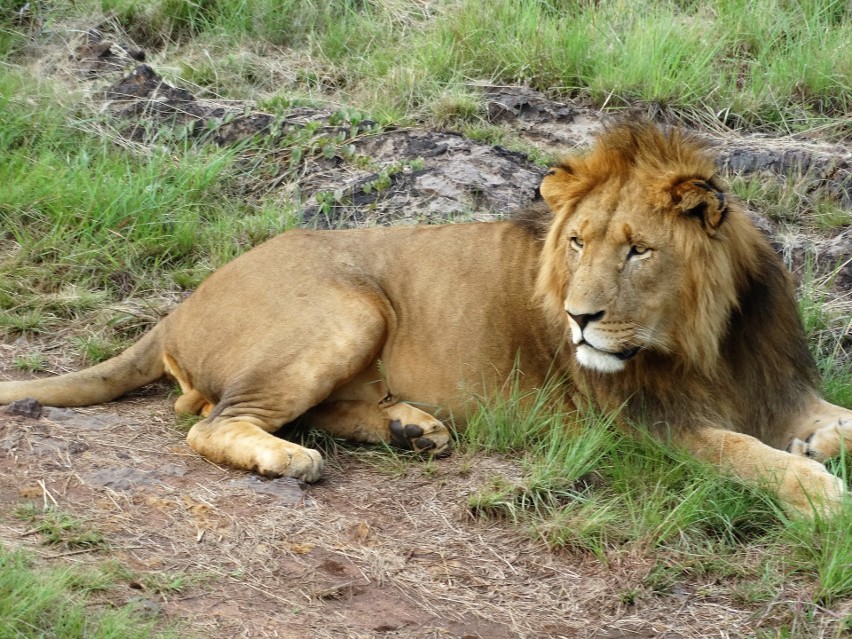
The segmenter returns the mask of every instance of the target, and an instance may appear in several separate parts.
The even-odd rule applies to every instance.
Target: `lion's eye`
[[[635,257],[642,256],[648,253],[649,249],[648,247],[642,244],[638,244],[630,247],[628,254],[628,259]]]
[[[579,237],[573,236],[570,240],[571,247],[575,250],[579,251],[583,248],[584,244],[582,240]]]

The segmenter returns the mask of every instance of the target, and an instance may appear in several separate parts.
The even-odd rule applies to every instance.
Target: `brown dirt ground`
[[[406,458],[378,448],[326,446],[327,471],[321,481],[309,487],[287,479],[269,480],[209,463],[189,449],[171,408],[172,386],[161,382],[108,405],[75,410],[45,408],[40,419],[0,412],[0,545],[7,549],[27,548],[42,564],[93,567],[116,561],[132,574],[103,596],[108,604],[134,603],[164,624],[179,624],[181,636],[220,639],[265,637],[335,639],[397,638],[474,639],[615,638],[652,639],[744,638],[802,615],[799,585],[782,585],[772,601],[744,605],[736,595],[735,581],[708,575],[684,576],[660,593],[646,587],[648,577],[659,563],[654,554],[633,549],[610,553],[606,562],[587,554],[550,549],[529,530],[510,522],[473,516],[467,498],[500,478],[512,483],[523,475],[520,461],[498,456],[456,454],[438,461]],[[15,516],[15,508],[28,502],[80,518],[104,536],[108,546],[90,551],[46,545],[31,523]],[[0,379],[24,377],[10,363],[34,343],[0,344]],[[55,373],[75,366],[58,346],[69,341],[66,333],[41,344]],[[806,627],[825,637],[835,636],[838,611],[817,611]],[[186,584],[174,591],[157,589],[151,582],[165,582],[183,578]]]
[[[497,476],[517,477],[519,466],[506,458],[453,456],[432,462],[401,462],[390,453],[370,449],[334,451],[323,480],[307,488],[288,480],[267,480],[213,465],[191,452],[176,427],[164,384],[104,407],[50,412],[48,417],[0,416],[0,541],[7,548],[27,547],[51,563],[72,562],[87,565],[113,558],[139,576],[154,573],[188,577],[191,584],[175,594],[153,592],[132,581],[110,596],[115,603],[139,602],[168,621],[178,620],[193,636],[317,638],[422,637],[499,639],[545,637],[705,637],[711,626],[721,638],[745,636],[759,620],[754,611],[733,606],[716,583],[698,580],[628,606],[620,602],[619,594],[637,587],[651,566],[646,560],[625,558],[608,567],[591,557],[551,551],[516,525],[473,517],[467,507],[467,496]],[[105,535],[110,549],[88,553],[43,547],[28,523],[11,515],[14,506],[29,500],[84,519]]]

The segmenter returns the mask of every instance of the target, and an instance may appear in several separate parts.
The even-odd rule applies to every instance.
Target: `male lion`
[[[380,442],[439,454],[449,449],[450,433],[437,417],[413,405],[432,408],[461,425],[477,404],[470,398],[498,387],[518,368],[523,389],[540,388],[551,375],[559,375],[568,406],[575,397],[641,422],[670,441],[746,480],[770,482],[788,508],[804,513],[833,506],[843,498],[844,485],[819,462],[839,453],[845,439],[852,442],[852,412],[819,399],[816,373],[797,313],[789,276],[763,236],[725,190],[705,144],[685,133],[636,122],[606,129],[589,153],[568,158],[545,176],[540,191],[551,212],[512,221],[340,231],[289,231],[261,245],[214,273],[193,295],[126,352],[92,368],[54,378],[0,384],[0,404],[31,396],[48,405],[77,406],[108,401],[165,375],[175,378],[183,391],[175,410],[204,416],[187,434],[190,447],[214,461],[272,476],[286,475],[314,482],[323,472],[321,454],[271,435],[303,413],[312,425],[353,441]]]

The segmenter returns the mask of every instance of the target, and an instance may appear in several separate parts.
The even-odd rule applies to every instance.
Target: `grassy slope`
[[[553,93],[584,95],[600,104],[620,105],[638,100],[676,108],[705,120],[781,129],[823,126],[845,132],[835,120],[849,111],[852,61],[847,44],[852,38],[849,4],[841,0],[809,0],[793,3],[776,0],[717,0],[713,2],[607,1],[596,3],[553,0],[508,0],[486,4],[475,0],[437,0],[428,2],[336,0],[206,2],[103,0],[103,7],[113,9],[130,31],[144,37],[153,31],[177,40],[193,36],[227,45],[258,38],[305,62],[289,87],[319,95],[331,89],[375,113],[399,117],[440,109],[450,97],[469,95],[471,81],[526,84]],[[229,60],[186,65],[186,75],[225,91],[239,87],[239,82],[224,86],[217,78],[262,72],[255,58],[235,56]]]
[[[256,95],[275,105],[299,99],[353,103],[383,119],[426,117],[436,121],[476,121],[480,107],[470,81],[518,82],[611,105],[639,100],[667,105],[685,119],[748,125],[773,130],[819,128],[835,137],[849,136],[848,123],[837,117],[850,109],[850,55],[842,43],[852,41],[852,25],[846,3],[757,1],[602,3],[532,2],[343,2],[246,0],[242,3],[106,0],[100,3],[55,4],[24,26],[6,16],[0,44],[11,61],[0,74],[0,183],[10,186],[0,190],[0,327],[10,336],[48,331],[71,323],[96,336],[79,342],[79,354],[94,360],[108,355],[154,319],[130,322],[114,317],[114,327],[104,329],[100,310],[107,304],[195,285],[204,274],[289,223],[287,214],[243,201],[234,187],[242,171],[233,152],[207,148],[141,148],[115,144],[107,123],[81,108],[75,97],[15,65],[25,40],[11,32],[102,7],[114,11],[124,28],[145,45],[159,44],[166,59],[178,41],[185,56],[177,73],[209,91],[232,97]],[[781,580],[800,583],[804,620],[820,606],[847,605],[852,593],[852,509],[815,524],[785,521],[766,494],[744,488],[652,442],[624,440],[594,422],[581,437],[563,435],[562,423],[572,417],[546,413],[544,398],[533,414],[513,405],[492,404],[461,440],[462,451],[521,456],[527,470],[522,482],[484,486],[470,504],[481,515],[510,517],[553,545],[612,559],[622,553],[645,553],[660,565],[644,588],[650,593],[663,591],[677,574],[711,573],[735,581],[745,603],[769,602]],[[848,324],[826,312],[821,299],[807,293],[801,305],[835,400],[850,405],[850,373],[831,359]],[[36,356],[18,364],[23,368],[40,368]],[[797,199],[794,187],[782,197]]]

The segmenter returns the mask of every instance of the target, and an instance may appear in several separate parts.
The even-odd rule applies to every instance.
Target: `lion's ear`
[[[721,189],[710,181],[693,178],[689,178],[676,183],[671,190],[672,201],[676,209],[683,215],[698,220],[709,234],[714,234],[724,221],[728,211],[725,195]]]
[[[560,166],[551,168],[544,177],[539,189],[540,194],[547,204],[551,211],[556,212],[565,204],[570,186],[577,181],[572,168],[569,164],[565,163]]]

